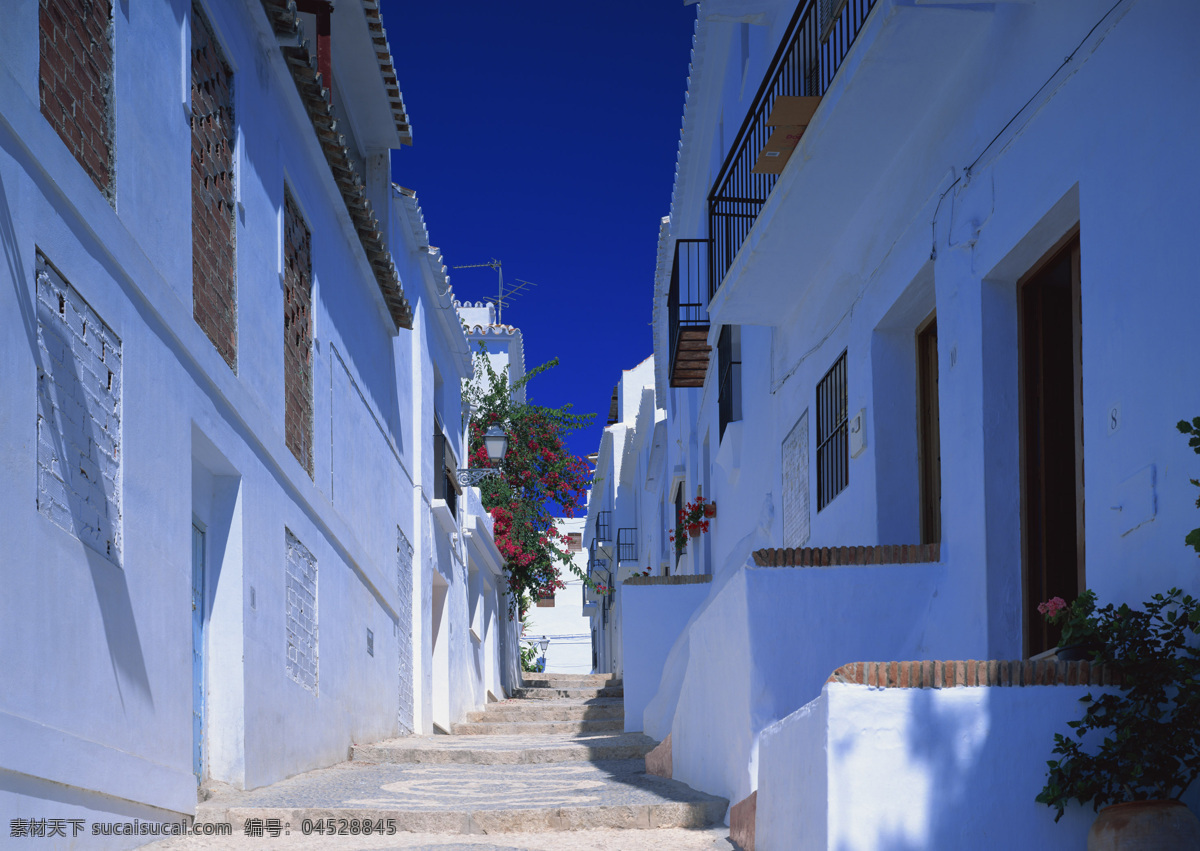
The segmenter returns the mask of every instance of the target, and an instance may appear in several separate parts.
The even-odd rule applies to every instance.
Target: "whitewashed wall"
[[[591,620],[582,609],[583,583],[565,566],[559,568],[565,587],[556,593],[553,607],[535,606],[528,611],[526,635],[532,637],[546,636],[549,640],[546,672],[584,674],[592,672]],[[586,518],[557,518],[556,527],[561,534],[583,534]],[[578,569],[586,573],[588,551],[581,546],[580,550],[572,554],[572,563]]]
[[[715,357],[704,389],[657,388],[668,412],[668,478],[685,481],[687,497],[700,485],[720,504],[710,537],[713,573],[740,571],[754,547],[917,543],[915,326],[936,307],[939,335],[943,539],[941,565],[898,568],[896,586],[863,581],[871,569],[835,568],[786,581],[814,584],[798,607],[814,606],[803,626],[791,610],[753,614],[752,586],[732,582],[716,593],[666,663],[661,692],[678,698],[652,701],[645,716],[648,733],[671,716],[676,777],[737,801],[755,785],[754,740],[764,724],[814,699],[831,663],[870,658],[1005,658],[1021,656],[1021,542],[1016,281],[1078,223],[1081,241],[1087,584],[1109,601],[1139,601],[1174,584],[1200,593],[1194,555],[1181,542],[1197,521],[1190,478],[1199,465],[1173,424],[1200,411],[1196,365],[1181,348],[1200,302],[1189,244],[1200,221],[1189,199],[1199,186],[1187,168],[1200,137],[1200,116],[1181,107],[1200,78],[1188,32],[1200,24],[1200,8],[1185,2],[1002,3],[985,9],[880,0],[711,306],[714,345],[720,323],[742,324],[743,419],[718,443]],[[745,44],[751,68],[764,68],[794,4],[783,3],[743,42],[741,27],[700,18],[673,207],[659,258],[680,238],[704,237],[706,197],[732,135],[719,131],[738,123],[756,86],[741,84]],[[848,352],[849,412],[866,411],[867,445],[850,463],[848,487],[820,512],[816,508],[815,441],[815,386],[843,350]],[[715,675],[738,662],[762,673],[764,688],[748,674],[739,686]],[[808,493],[807,523],[783,515],[804,503],[783,498],[788,484]],[[806,464],[785,465],[784,445],[806,445]],[[657,354],[666,361],[665,310],[656,313]],[[658,296],[663,301],[671,264],[660,263]],[[1114,97],[1129,106],[1120,122],[1111,121]],[[804,442],[793,431],[806,415],[810,430]]]
[[[639,582],[655,581],[665,584],[637,584],[623,583],[624,613],[622,624],[622,642],[626,652],[624,679],[625,731],[641,731],[643,727],[643,711],[658,691],[666,658],[693,614],[709,593],[711,587],[706,583],[683,584],[664,578],[653,580],[648,578]]]
[[[192,520],[199,519],[208,530],[208,777],[249,788],[344,759],[349,745],[398,733],[397,528],[413,529],[412,483],[401,454],[411,438],[396,394],[397,338],[339,194],[258,3],[213,3],[211,21],[236,71],[237,167],[238,372],[229,369],[191,316],[190,135],[185,97],[190,3],[153,4],[132,15],[118,3],[114,9],[116,206],[109,206],[38,111],[38,16],[36,4],[17,4],[0,30],[0,358],[10,383],[0,415],[0,466],[8,486],[0,496],[9,549],[0,643],[12,684],[0,695],[0,739],[19,745],[3,756],[4,811],[31,817],[118,814],[163,820],[193,811],[190,589]],[[119,565],[82,543],[82,527],[63,528],[37,511],[36,435],[38,362],[35,265],[39,249],[120,340],[121,528]],[[285,446],[280,224],[285,183],[312,231],[315,476],[311,479]],[[287,675],[286,530],[305,546],[316,564],[317,656],[310,689]],[[374,632],[374,656],[367,652],[367,630]]]
[[[966,687],[935,689],[884,688],[830,682],[818,698],[763,731],[760,753],[755,848],[771,851],[784,849],[864,851],[964,847],[986,849],[1083,847],[1095,814],[1090,807],[1071,804],[1057,824],[1052,809],[1034,800],[1044,784],[1055,733],[1068,733],[1067,722],[1081,717],[1079,698],[1097,688],[1080,686]]]

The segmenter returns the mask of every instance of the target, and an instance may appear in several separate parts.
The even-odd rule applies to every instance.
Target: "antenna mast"
[[[452,269],[482,268],[486,267],[495,269],[498,273],[497,316],[496,320],[497,324],[502,324],[502,311],[504,307],[510,304],[513,299],[527,292],[529,288],[537,285],[517,278],[517,286],[505,290],[501,261],[494,258],[488,263],[453,266]]]

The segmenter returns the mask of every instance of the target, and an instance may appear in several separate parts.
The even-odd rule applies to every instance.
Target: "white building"
[[[630,370],[624,370],[614,392],[608,423],[602,435],[587,506],[583,540],[589,551],[588,574],[594,586],[584,590],[584,610],[591,621],[596,671],[622,676],[624,661],[622,638],[622,581],[636,574],[665,575],[675,570],[676,562],[668,555],[667,528],[662,521],[662,466],[664,459],[662,411],[654,405],[654,357],[650,357]]]
[[[1076,808],[1059,824],[1037,803],[1055,730],[1063,731],[1085,686],[994,688],[989,674],[962,661],[967,688],[919,688],[842,667],[859,661],[1026,660],[1052,643],[1035,608],[1038,601],[1094,588],[1102,601],[1139,602],[1174,585],[1196,595],[1200,576],[1182,537],[1194,526],[1194,457],[1173,423],[1200,410],[1196,368],[1183,349],[1200,302],[1191,250],[1200,116],[1186,105],[1200,78],[1190,34],[1200,23],[1200,7],[1184,2],[1001,2],[993,4],[851,0],[846,4],[763,0],[705,0],[699,7],[672,207],[662,228],[655,296],[655,390],[666,417],[663,506],[703,493],[719,507],[702,546],[680,561],[681,573],[714,575],[703,601],[681,588],[622,587],[624,668],[642,648],[672,643],[642,719],[647,734],[671,740],[675,778],[739,802],[757,790],[759,848],[958,847],[1049,847],[1081,842],[1093,814]],[[671,637],[661,634],[668,611],[681,624]],[[990,832],[963,834],[963,823],[996,825]],[[627,701],[640,699],[627,675]]]
[[[463,386],[473,378],[472,352],[439,250],[432,245],[414,192],[393,186],[394,236],[392,242],[413,302],[415,318],[410,357],[411,377],[402,386],[411,396],[412,422],[419,425],[414,449],[422,456],[414,465],[420,472],[420,542],[416,545],[420,582],[413,622],[421,628],[414,638],[414,682],[419,698],[412,730],[429,735],[437,728],[445,732],[466,713],[507,695],[518,683],[518,626],[509,620],[503,560],[493,541],[493,520],[483,508],[477,488],[462,487],[456,471],[466,466],[465,438],[468,418],[462,395]]]
[[[567,567],[560,566],[560,575],[565,587],[548,596],[539,598],[526,615],[525,643],[546,641],[546,673],[587,674],[593,671],[592,653],[591,620],[583,610],[585,583]],[[589,552],[582,544],[586,518],[558,518],[555,525],[558,532],[567,538],[573,564],[582,573],[586,573]]]
[[[443,466],[434,459],[434,423],[446,434],[441,457],[462,453],[460,382],[470,372],[465,337],[423,245],[412,199],[392,190],[389,152],[412,139],[375,0],[294,5],[277,0],[125,5],[14,3],[0,31],[0,359],[7,375],[0,419],[6,548],[0,643],[6,674],[0,701],[0,800],[10,817],[169,822],[194,812],[199,782],[250,788],[344,760],[350,745],[447,724],[514,680],[516,642],[496,616],[498,559],[487,520],[467,495],[457,514],[437,490]]]

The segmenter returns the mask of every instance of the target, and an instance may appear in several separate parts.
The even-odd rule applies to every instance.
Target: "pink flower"
[[[1038,605],[1038,612],[1049,618],[1054,618],[1063,610],[1067,608],[1066,602],[1060,597],[1054,597],[1047,601]]]

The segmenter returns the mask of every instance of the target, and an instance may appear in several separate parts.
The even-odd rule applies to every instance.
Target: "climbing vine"
[[[473,468],[490,466],[482,438],[490,426],[499,424],[509,435],[508,451],[500,466],[502,474],[484,479],[480,485],[483,505],[493,517],[496,544],[504,559],[510,595],[510,618],[524,613],[539,591],[547,593],[563,588],[559,565],[565,565],[582,578],[583,574],[572,562],[566,539],[553,524],[556,516],[572,517],[584,505],[592,474],[586,462],[568,451],[563,436],[590,423],[595,414],[573,414],[570,403],[557,409],[513,400],[513,395],[535,377],[558,363],[557,358],[532,370],[510,385],[507,369],[497,374],[482,347],[475,359],[475,381],[463,394],[473,411],[470,423],[469,463]]]

